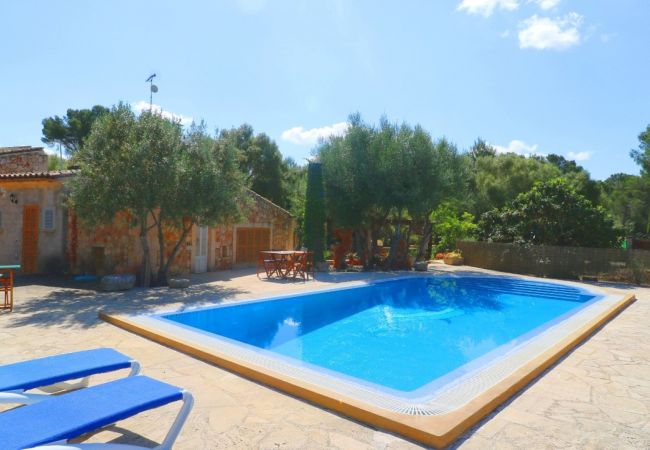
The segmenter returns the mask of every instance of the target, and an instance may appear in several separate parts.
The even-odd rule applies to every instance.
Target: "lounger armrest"
[[[171,450],[187,419],[193,407],[194,399],[191,393],[186,390],[182,390],[183,398],[183,405],[172,425],[167,435],[161,444],[154,449],[156,450]]]

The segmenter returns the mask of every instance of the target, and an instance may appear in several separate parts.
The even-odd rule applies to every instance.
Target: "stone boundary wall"
[[[459,241],[456,246],[462,252],[466,265],[505,272],[545,277],[571,279],[580,279],[584,277],[596,277],[601,281],[613,281],[640,284],[650,284],[650,250],[628,250],[616,248],[596,248],[522,245],[473,241]]]

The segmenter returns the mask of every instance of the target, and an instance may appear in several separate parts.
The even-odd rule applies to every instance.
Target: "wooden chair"
[[[308,281],[309,279],[309,275],[310,269],[313,273],[313,265],[310,261],[312,254],[311,252],[302,252],[295,255],[295,261],[293,271],[293,275],[294,279],[299,275],[303,280]]]
[[[295,273],[296,257],[295,253],[288,255],[282,255],[279,260],[276,261],[278,275],[280,278],[285,279],[291,274]]]
[[[4,294],[3,303],[2,307],[0,309],[9,309],[11,312],[13,308],[13,275],[12,271],[0,271],[0,290]]]
[[[263,268],[266,274],[267,278],[272,278],[273,274],[277,272],[278,267],[277,266],[277,261],[267,254],[263,252],[260,252],[259,255],[257,267],[257,277],[260,278],[260,270]]]

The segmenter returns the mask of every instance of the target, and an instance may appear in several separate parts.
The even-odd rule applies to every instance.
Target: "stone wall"
[[[91,273],[95,274],[118,273],[139,273],[142,254],[142,250],[137,229],[129,228],[130,218],[124,213],[120,213],[110,225],[91,227],[84,225],[71,213],[69,222],[70,234],[68,250],[68,258],[75,273]],[[294,245],[294,220],[287,212],[260,196],[251,192],[251,201],[245,207],[245,219],[241,222],[251,225],[267,225],[271,227],[272,249],[292,249]],[[235,229],[239,224],[232,224],[208,228],[208,271],[228,269],[235,265]],[[192,257],[198,244],[198,227],[194,226],[192,231],[183,242],[171,269],[172,273],[188,273],[193,270]],[[149,231],[148,240],[151,253],[152,271],[156,272],[158,268],[159,254],[157,235],[155,228]],[[171,254],[172,249],[179,236],[180,230],[166,229],[166,255]]]
[[[70,214],[70,234],[68,253],[68,258],[74,273],[81,274],[92,274],[103,275],[109,273],[138,273],[141,261],[141,252],[137,229],[130,227],[131,216],[126,213],[118,213],[110,225],[102,225],[92,226],[85,224],[75,214]]]
[[[37,205],[39,209],[39,219],[37,273],[61,273],[67,270],[65,244],[67,221],[67,211],[62,202],[64,186],[61,181],[52,180],[26,180],[22,181],[14,180],[8,181],[0,179],[0,262],[7,264],[22,262],[23,230],[23,213],[25,205]],[[54,225],[52,230],[43,230],[43,211],[46,207],[53,210]]]
[[[73,214],[70,215],[69,223],[70,235],[68,250],[68,259],[74,273],[86,273],[99,275],[128,273],[139,274],[142,260],[142,245],[139,235],[139,227],[132,227],[132,217],[126,211],[117,214],[112,223],[107,225],[90,226],[86,224]],[[190,269],[191,243],[188,236],[186,243],[182,244],[171,270],[180,273],[188,273]],[[155,228],[151,228],[147,235],[153,274],[157,273],[159,266],[159,252],[158,239]],[[170,255],[174,245],[180,235],[180,231],[175,229],[165,229],[166,256]]]
[[[32,147],[0,147],[0,174],[34,172],[44,172],[48,170],[48,159],[47,155],[42,148]]]

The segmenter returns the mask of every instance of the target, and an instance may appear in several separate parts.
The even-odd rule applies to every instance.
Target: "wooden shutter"
[[[257,228],[250,227],[252,228],[238,228],[236,238],[236,263],[241,264],[253,264],[257,262],[258,256],[260,251],[270,249],[270,229],[261,227]]]
[[[39,226],[39,209],[38,205],[25,205],[23,209],[23,223],[22,246],[22,273],[36,273],[38,270],[38,248]]]

